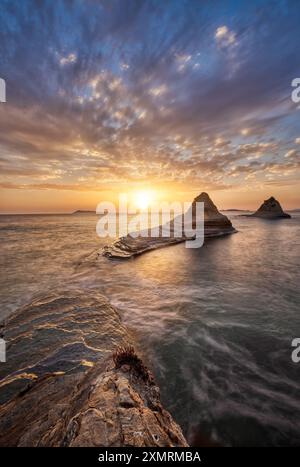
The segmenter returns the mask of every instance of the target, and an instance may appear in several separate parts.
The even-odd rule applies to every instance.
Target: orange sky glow
[[[190,201],[203,190],[208,193],[220,209],[256,209],[266,199],[273,195],[286,210],[300,208],[300,106],[292,98],[292,81],[299,75],[298,18],[297,2],[291,2],[287,15],[285,1],[272,6],[272,16],[268,5],[256,8],[253,2],[234,2],[234,8],[223,10],[212,2],[206,7],[195,7],[194,2],[175,2],[170,9],[165,2],[137,2],[133,12],[118,2],[80,2],[73,9],[65,2],[61,10],[49,4],[50,14],[45,14],[42,3],[34,2],[34,16],[28,3],[22,7],[3,6],[3,15],[0,78],[5,80],[7,97],[0,105],[0,213],[69,212],[76,210],[94,210],[100,201],[117,201],[119,193],[153,190],[160,201]]]

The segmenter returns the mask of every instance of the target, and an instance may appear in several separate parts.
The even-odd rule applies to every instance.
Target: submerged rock
[[[111,244],[106,246],[102,249],[101,254],[111,259],[125,259],[130,258],[151,250],[183,242],[187,240],[191,240],[194,238],[183,235],[175,236],[173,224],[171,221],[170,226],[170,230],[173,236],[167,237],[163,237],[161,233],[165,228],[169,228],[169,224],[162,225],[160,228],[160,236],[152,235],[134,238],[130,235],[120,238]],[[231,234],[237,231],[232,225],[231,221],[224,215],[219,212],[207,193],[203,192],[193,200],[191,207],[193,224],[195,224],[195,202],[204,202],[204,238],[216,237]],[[178,217],[183,218],[183,216],[178,216]]]
[[[123,325],[117,312],[102,295],[94,292],[55,293],[37,300],[23,308],[6,323],[4,335],[7,342],[8,363],[1,365],[0,397],[2,401],[0,408],[0,446],[171,446],[188,446],[180,428],[160,403],[159,392],[151,374],[143,364],[135,365],[135,361],[142,362],[137,356],[121,365],[116,364],[113,358],[115,348],[128,348],[132,343],[132,339]]]
[[[255,213],[249,216],[256,217],[264,218],[268,219],[285,218],[291,218],[291,216],[283,211],[281,205],[273,196],[268,199],[263,202],[263,203]]]

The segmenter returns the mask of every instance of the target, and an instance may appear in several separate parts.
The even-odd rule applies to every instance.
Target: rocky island
[[[96,214],[96,212],[91,210],[77,210],[73,212],[72,211],[71,215],[89,214]]]
[[[270,219],[291,218],[291,216],[283,211],[283,210],[279,202],[272,196],[271,197],[263,202],[263,203],[255,213],[248,215],[245,216],[250,217],[256,217],[268,219]]]
[[[119,314],[100,293],[74,291],[68,292],[57,292],[37,298],[30,305],[23,307],[6,322],[4,328],[8,359],[5,365],[1,365],[0,402],[0,446],[87,446],[102,447],[125,446],[188,446],[179,426],[161,405],[158,388],[152,375],[134,349],[134,341],[128,330],[122,325]]]
[[[183,242],[190,238],[183,235],[179,237],[173,236],[167,237],[150,235],[147,237],[139,237],[133,238],[129,233],[128,235],[120,238],[111,244],[106,246],[101,250],[101,254],[111,259],[125,259],[130,258],[151,250]],[[195,204],[198,202],[204,203],[204,238],[217,237],[235,233],[236,231],[228,217],[220,213],[215,205],[207,193],[203,192],[193,200],[190,208],[193,214],[192,216],[194,221]],[[161,232],[164,228],[164,226],[160,226]]]

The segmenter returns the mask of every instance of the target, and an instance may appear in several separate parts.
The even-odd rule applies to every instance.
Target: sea
[[[300,337],[300,268],[299,264],[300,212],[292,213],[292,218],[273,221],[240,216],[236,211],[225,212],[238,232],[222,238],[209,239],[200,249],[187,249],[184,243],[153,251],[127,261],[112,261],[98,254],[103,246],[113,240],[100,238],[96,234],[97,216],[92,213],[49,215],[0,215],[1,257],[0,320],[4,320],[39,295],[56,289],[97,291],[103,293],[119,311],[123,321],[136,335],[139,352],[144,356],[160,387],[162,403],[180,425],[190,445],[245,446],[265,446],[300,445],[300,363],[292,361],[293,340]]]

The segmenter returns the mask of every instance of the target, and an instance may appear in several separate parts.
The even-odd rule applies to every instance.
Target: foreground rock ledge
[[[128,234],[128,235],[120,238],[110,245],[105,246],[101,251],[102,255],[111,259],[128,259],[152,250],[184,242],[189,238],[182,236],[176,237],[178,236],[165,237],[161,236],[157,237],[153,235],[145,236],[134,238]],[[195,221],[195,203],[200,202],[204,203],[204,239],[218,237],[236,233],[236,229],[232,225],[231,221],[226,216],[219,212],[217,208],[207,193],[203,192],[193,200],[191,207],[193,215],[193,224]],[[170,222],[170,232],[174,233],[174,226]],[[161,231],[169,224],[165,224],[164,226],[159,226]]]
[[[101,294],[69,292],[54,294],[41,298],[24,308],[5,324],[5,338],[8,342],[8,352],[10,363],[2,373],[0,395],[4,402],[0,408],[0,446],[91,446],[102,447],[125,446],[188,446],[180,428],[161,404],[158,389],[150,372],[143,365],[144,371],[140,372],[130,363],[117,367],[111,356],[116,346],[129,346],[132,341],[118,314]]]

